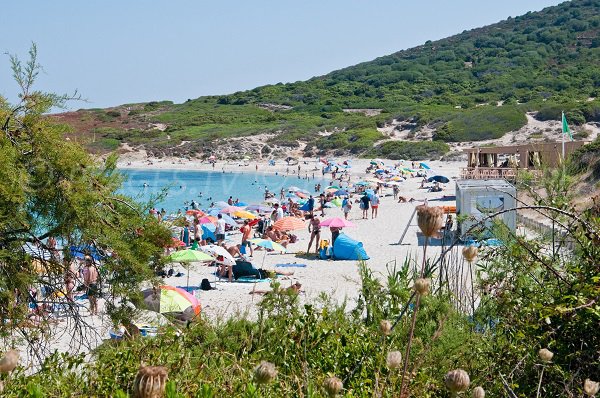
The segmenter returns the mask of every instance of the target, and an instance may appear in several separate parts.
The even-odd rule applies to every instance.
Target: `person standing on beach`
[[[250,250],[250,255],[252,258],[253,254],[253,250],[250,241],[249,242],[252,229],[249,224],[249,220],[244,220],[243,226],[241,229],[242,234],[242,238],[241,247],[248,247]]]
[[[215,232],[218,245],[219,244],[221,244],[225,239],[225,222],[222,217],[222,214],[218,214]]]
[[[275,222],[283,218],[284,217],[283,210],[279,204],[275,202],[274,207],[274,211],[275,215],[274,220]]]
[[[311,194],[308,200],[307,205],[310,216],[311,218],[313,215],[315,201],[314,197]],[[309,230],[310,232],[310,227]]]
[[[319,251],[320,239],[320,219],[316,216],[311,216],[309,226],[309,232],[311,233],[308,247],[307,254],[309,253],[312,245],[313,239],[315,239],[315,252],[317,255]]]
[[[90,305],[90,311],[91,315],[97,315],[97,298],[99,294],[98,280],[99,276],[98,271],[93,263],[93,259],[89,256],[85,256],[85,266],[83,270],[83,274],[84,284],[86,288],[86,292]]]
[[[373,193],[375,194],[371,195],[370,199],[372,211],[372,219],[377,217],[378,213],[378,209],[380,201],[379,197],[377,193]]]
[[[342,202],[342,211],[343,209],[345,219],[348,220],[348,215],[352,207],[352,205],[348,197],[345,197]]]
[[[282,187],[280,191],[280,200],[284,200],[285,196],[285,191],[283,187]]]
[[[364,219],[368,219],[368,214],[370,199],[367,193],[364,193],[360,200],[360,207],[362,211],[362,218]]]
[[[325,215],[325,207],[326,201],[325,196],[322,192],[319,197],[321,210],[321,217],[324,217]]]

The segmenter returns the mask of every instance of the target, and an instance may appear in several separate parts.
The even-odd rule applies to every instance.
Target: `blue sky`
[[[269,1],[119,0],[94,1],[90,0],[16,0],[3,5],[0,15],[0,52],[14,54],[24,60],[32,41],[38,45],[39,60],[44,69],[38,80],[37,89],[61,93],[72,93],[76,88],[89,103],[71,103],[71,108],[106,107],[125,103],[161,100],[180,102],[203,95],[229,93],[271,83],[302,80],[440,38],[560,3],[556,0],[436,0],[337,0]],[[0,55],[0,94],[12,101],[16,99],[17,87],[12,80],[8,56]]]

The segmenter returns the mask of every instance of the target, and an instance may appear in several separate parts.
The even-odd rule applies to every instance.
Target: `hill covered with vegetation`
[[[525,112],[536,112],[539,120],[557,120],[564,109],[571,124],[600,121],[600,40],[600,0],[574,0],[537,12],[533,12],[437,41],[429,41],[422,45],[304,81],[286,84],[278,83],[228,95],[201,97],[178,105],[167,101],[125,105],[109,109],[82,110],[57,116],[75,127],[74,136],[94,151],[103,152],[116,149],[122,143],[142,147],[157,156],[217,153],[224,143],[242,154],[254,151],[258,154],[276,156],[283,149],[295,148],[308,156],[327,153],[393,157],[435,157],[449,149],[445,142],[472,141],[498,138],[525,125]],[[433,131],[432,140],[441,142],[419,141],[409,145],[377,129],[403,120],[403,128],[416,132],[425,127]],[[244,137],[259,136],[261,145],[243,146]]]

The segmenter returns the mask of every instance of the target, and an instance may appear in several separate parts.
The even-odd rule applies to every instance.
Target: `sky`
[[[13,54],[25,61],[32,42],[37,43],[38,61],[43,67],[35,87],[43,91],[70,94],[77,90],[86,101],[70,103],[70,109],[104,107],[157,100],[170,100],[178,103],[204,95],[227,94],[263,85],[303,80],[434,40],[557,4],[559,0],[323,0],[212,0],[101,0],[19,0],[4,3],[0,15],[0,94],[12,102],[16,102],[18,89],[12,78],[8,54]]]

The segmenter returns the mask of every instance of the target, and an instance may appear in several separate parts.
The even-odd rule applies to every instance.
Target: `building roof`
[[[562,151],[562,142],[558,141],[553,142],[537,142],[528,144],[509,146],[476,147],[464,149],[463,151],[469,154],[473,153],[488,154],[513,154],[529,152],[547,152]],[[564,143],[565,145],[565,150],[570,151],[574,150],[586,144],[584,141],[569,141]]]
[[[482,188],[505,189],[510,189],[514,190],[516,188],[507,181],[503,179],[492,179],[488,180],[480,179],[466,179],[464,180],[457,180],[456,183],[457,189],[464,190],[471,190],[469,189],[477,190],[481,190]]]

